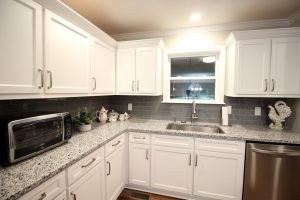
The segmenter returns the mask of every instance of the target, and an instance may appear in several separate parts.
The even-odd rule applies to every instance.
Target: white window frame
[[[211,51],[189,52],[168,52],[163,75],[163,99],[162,103],[192,103],[193,99],[170,99],[170,82],[172,78],[170,77],[171,75],[171,58],[187,57],[206,56],[215,56],[216,58],[215,71],[215,75],[214,77],[206,78],[198,78],[195,80],[206,79],[204,80],[210,79],[214,79],[215,81],[215,100],[199,100],[195,99],[197,104],[224,104],[224,91],[225,77],[225,73],[224,50],[222,49],[223,50]],[[179,79],[181,78],[177,78],[175,79]],[[192,77],[191,80],[193,79]]]

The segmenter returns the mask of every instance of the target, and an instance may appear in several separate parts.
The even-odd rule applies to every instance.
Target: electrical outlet
[[[227,106],[228,112],[228,114],[232,114],[232,106]]]
[[[128,111],[132,111],[133,107],[132,103],[128,103]]]
[[[255,116],[261,116],[261,107],[255,107],[255,114],[254,112]]]

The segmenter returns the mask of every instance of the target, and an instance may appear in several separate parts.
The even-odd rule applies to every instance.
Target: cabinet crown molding
[[[134,40],[118,42],[117,47],[118,48],[134,48],[141,47],[154,46],[158,46],[162,48],[164,47],[164,43],[162,38],[154,38],[152,39],[135,40]]]
[[[295,27],[291,28],[281,28],[271,29],[255,30],[241,31],[237,31],[231,32],[224,42],[227,44],[229,44],[235,40],[252,39],[261,39],[268,38],[273,39],[271,38],[286,37],[295,37],[300,36],[300,27]]]

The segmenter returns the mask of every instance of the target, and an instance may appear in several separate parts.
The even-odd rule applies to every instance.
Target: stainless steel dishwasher
[[[300,200],[300,146],[253,143],[247,143],[246,150],[245,174],[244,179],[243,200]]]

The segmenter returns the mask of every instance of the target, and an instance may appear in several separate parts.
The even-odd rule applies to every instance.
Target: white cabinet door
[[[235,77],[237,80],[236,86],[237,90],[237,94],[254,94],[252,95],[267,94],[268,92],[268,87],[270,66],[270,62],[271,40],[267,39],[253,39],[251,40],[244,40],[238,41],[237,60],[237,69]]]
[[[150,154],[149,149],[150,151],[150,147],[149,145],[141,144],[136,144],[132,143],[130,144],[129,145],[129,183],[132,184],[144,186],[150,187]]]
[[[43,66],[42,61],[42,7],[33,1],[29,0],[18,0],[14,1],[10,0],[0,0],[0,28],[1,26],[0,36],[0,93],[6,94],[19,93],[39,93],[39,86],[42,86],[42,70]]]
[[[195,153],[194,185],[194,195],[198,196],[205,197],[222,200],[242,200],[243,175],[243,161],[243,155],[235,154],[224,153],[204,151],[197,150]]]
[[[142,94],[154,94],[156,91],[156,84],[157,80],[155,80],[159,77],[156,77],[157,64],[157,57],[158,53],[157,52],[157,48],[153,47],[144,47],[142,48],[137,48],[136,51],[136,87],[137,93]]]
[[[45,42],[46,40],[45,49],[46,54],[45,60],[47,71],[47,93],[89,93],[90,81],[90,40],[88,34],[62,18],[47,10],[45,11]]]
[[[131,94],[135,93],[135,61],[136,63],[135,56],[135,49],[133,48],[131,49],[119,49],[117,52],[117,93],[120,94]]]
[[[193,158],[192,160],[193,150],[191,149],[185,149],[160,146],[151,146],[151,187],[159,189],[162,189],[179,193],[192,194],[193,169]]]
[[[111,47],[108,46],[102,42],[97,40],[94,40],[92,46],[92,85],[93,93],[102,94],[114,94],[115,92],[115,49]]]
[[[288,94],[292,95],[296,94],[300,94],[300,37],[294,38],[280,38],[272,40],[272,52],[271,75],[271,83],[270,90],[271,94],[275,94],[282,95]]]
[[[126,174],[126,166],[125,148],[123,144],[121,147],[120,147],[111,154],[106,158],[106,200],[116,200],[118,196],[121,192],[122,191],[125,184]]]
[[[88,200],[105,200],[105,176],[104,161],[103,161],[99,163],[86,174],[78,180],[68,188],[68,193],[69,199]]]

